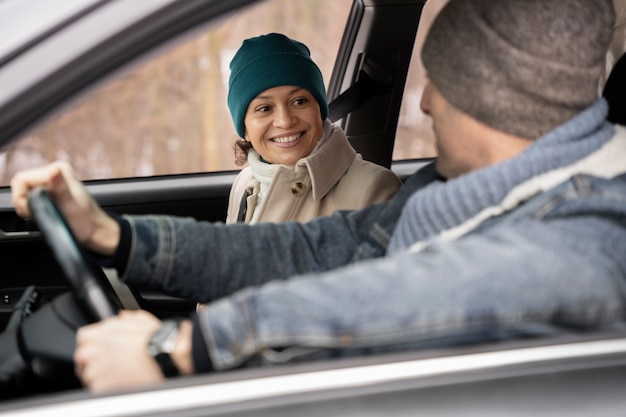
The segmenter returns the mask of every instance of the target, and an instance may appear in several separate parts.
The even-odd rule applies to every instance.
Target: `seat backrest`
[[[626,53],[624,53],[618,60],[613,67],[605,84],[602,95],[609,102],[609,110],[608,121],[622,125],[626,125]]]

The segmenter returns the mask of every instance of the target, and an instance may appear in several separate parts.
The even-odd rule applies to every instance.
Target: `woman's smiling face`
[[[319,105],[314,96],[307,90],[299,87],[289,86],[281,86],[268,89],[262,92],[253,99],[248,106],[244,120],[245,130],[245,137],[265,161],[276,164],[293,165],[301,158],[308,156],[321,138],[323,133],[321,114]]]

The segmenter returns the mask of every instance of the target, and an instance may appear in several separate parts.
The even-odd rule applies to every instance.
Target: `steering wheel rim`
[[[97,274],[94,263],[90,261],[80,244],[76,240],[65,218],[43,186],[30,191],[28,201],[32,216],[50,249],[65,275],[80,307],[93,321],[98,321],[114,315],[119,311],[119,305],[105,288],[111,289],[111,285],[103,274]]]

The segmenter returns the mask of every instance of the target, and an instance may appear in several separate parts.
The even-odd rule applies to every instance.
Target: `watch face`
[[[178,337],[179,327],[179,322],[177,321],[167,320],[162,322],[161,327],[155,331],[150,340],[148,349],[153,357],[162,352],[169,353],[173,351]]]

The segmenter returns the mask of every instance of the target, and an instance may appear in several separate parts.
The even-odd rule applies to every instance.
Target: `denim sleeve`
[[[353,258],[369,226],[362,226],[377,218],[383,206],[372,206],[366,210],[355,212],[341,212],[329,217],[320,218],[305,224],[293,222],[280,224],[265,223],[254,225],[199,222],[191,218],[178,218],[167,216],[126,216],[132,231],[131,251],[122,279],[128,283],[139,288],[149,288],[201,302],[216,299],[248,286],[258,285],[271,280],[284,280],[291,276],[313,271],[321,272],[346,264]]]

